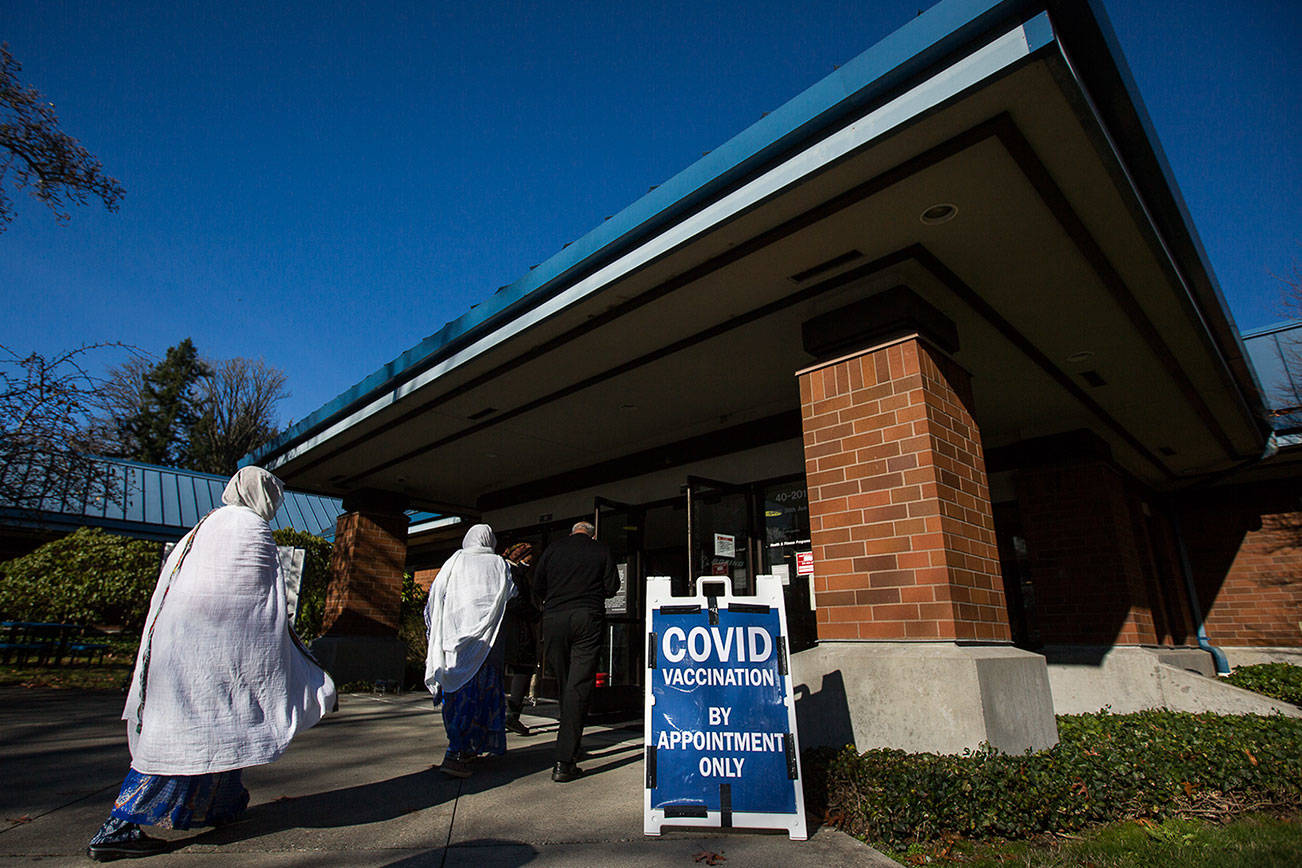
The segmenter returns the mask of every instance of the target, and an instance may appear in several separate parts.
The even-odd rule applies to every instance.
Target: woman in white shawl
[[[142,834],[141,824],[186,830],[193,824],[216,825],[238,818],[250,798],[241,781],[241,769],[278,759],[296,733],[314,725],[335,703],[335,688],[329,676],[312,660],[289,628],[284,584],[269,523],[283,499],[283,483],[262,468],[244,467],[230,480],[222,496],[223,506],[209,513],[177,544],[164,564],[151,603],[124,712],[132,763],[108,821],[90,843],[88,854],[97,861],[149,855],[166,849],[167,843]]]
[[[493,551],[497,540],[488,524],[472,526],[464,537],[462,548],[451,556],[440,570],[431,587],[425,615],[429,636],[425,681],[432,694],[442,691],[442,715],[449,744],[440,770],[452,777],[468,777],[471,772],[468,761],[484,753],[505,754],[505,702],[502,654],[495,646],[508,600],[516,593],[507,562]]]

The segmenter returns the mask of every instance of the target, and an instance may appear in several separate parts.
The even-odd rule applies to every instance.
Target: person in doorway
[[[288,623],[286,594],[270,523],[283,498],[283,483],[261,467],[244,467],[230,480],[222,496],[223,506],[206,515],[174,548],[162,568],[148,613],[125,708],[131,766],[109,817],[88,845],[88,856],[97,861],[148,856],[168,849],[167,842],[144,835],[141,825],[188,830],[192,824],[218,825],[238,819],[250,799],[241,779],[241,769],[277,760],[297,733],[314,725],[335,705],[335,685],[297,640]]]
[[[595,528],[590,522],[582,521],[574,525],[570,536],[547,546],[538,562],[534,577],[534,593],[542,602],[543,612],[541,626],[545,658],[558,682],[560,713],[552,780],[563,783],[579,778],[583,773],[576,763],[581,744],[583,725],[592,693],[605,625],[604,600],[617,594],[620,582],[610,547],[595,540]]]
[[[506,753],[502,647],[497,641],[509,600],[516,594],[507,561],[495,553],[496,539],[489,525],[479,524],[468,529],[461,548],[448,559],[432,584],[425,613],[428,636],[425,683],[432,694],[442,693],[442,716],[449,744],[440,770],[451,777],[463,778],[471,776],[470,761],[484,753],[498,755]]]
[[[517,595],[507,603],[506,617],[498,639],[503,645],[507,679],[507,702],[506,729],[519,735],[528,736],[532,734],[530,728],[520,720],[526,694],[537,665],[537,632],[540,613],[532,598],[530,576],[534,555],[532,544],[522,541],[507,548],[503,555],[509,564]]]

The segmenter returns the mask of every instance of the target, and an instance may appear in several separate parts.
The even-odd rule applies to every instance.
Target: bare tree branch
[[[276,409],[280,401],[288,396],[285,373],[268,366],[260,359],[233,358],[225,361],[208,363],[212,373],[201,385],[200,417],[191,430],[190,452],[194,469],[221,474],[233,473],[240,458],[276,435]]]
[[[85,205],[92,196],[99,198],[110,212],[115,211],[125,192],[119,181],[105,174],[101,163],[74,138],[61,131],[53,106],[35,88],[22,86],[17,77],[22,67],[5,45],[0,45],[0,231],[4,230],[14,217],[13,203],[6,191],[6,181],[11,180],[17,189],[30,189],[30,194],[50,208],[59,222],[69,220],[68,205]]]
[[[100,390],[104,380],[91,374],[84,363],[91,353],[112,347],[135,351],[121,344],[100,344],[78,348],[49,358],[35,352],[23,356],[0,344],[0,506],[37,519],[41,512],[79,511],[91,504],[117,500],[120,496],[113,469],[95,457],[100,445],[93,421],[101,411]]]

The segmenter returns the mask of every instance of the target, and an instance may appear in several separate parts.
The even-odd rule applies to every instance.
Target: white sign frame
[[[791,840],[808,840],[794,693],[787,639],[789,635],[781,579],[774,575],[757,575],[755,596],[733,596],[731,578],[724,576],[700,576],[696,584],[697,592],[694,596],[672,596],[670,577],[648,577],[645,622],[648,655],[659,655],[659,648],[651,644],[654,614],[663,606],[696,606],[707,613],[712,606],[722,610],[734,603],[768,606],[778,614],[779,634],[775,639],[776,650],[786,660],[779,668],[788,729],[793,745],[796,776],[786,780],[794,789],[795,813],[730,811],[726,819],[722,810],[707,810],[704,816],[666,816],[666,810],[652,808],[652,751],[655,745],[653,732],[654,678],[658,674],[654,658],[648,660],[644,691],[644,748],[643,767],[644,835],[659,836],[663,827],[691,827],[773,829],[786,830]],[[723,584],[724,594],[706,595],[706,589],[716,588]]]

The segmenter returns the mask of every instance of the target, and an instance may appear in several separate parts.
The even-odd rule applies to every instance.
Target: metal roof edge
[[[1047,0],[1050,17],[1102,119],[1132,169],[1131,176],[1152,215],[1158,233],[1170,247],[1177,264],[1188,283],[1192,301],[1212,331],[1211,337],[1235,380],[1244,391],[1245,406],[1253,412],[1263,444],[1270,433],[1262,417],[1265,405],[1260,382],[1249,360],[1238,329],[1154,127],[1101,0]]]
[[[911,78],[977,43],[999,27],[1024,21],[1045,9],[1046,3],[1029,0],[943,0],[651,191],[498,292],[337,396],[275,439],[240,459],[240,466],[265,461],[391,388],[477,333],[545,299],[558,284],[599,257],[610,256],[654,232],[755,169],[846,115],[901,89]],[[1042,23],[1035,31],[1036,40],[1053,36]]]
[[[216,474],[200,471],[152,464],[130,459],[108,456],[90,456],[96,460],[121,466],[138,468],[165,472],[176,475],[182,475],[192,478],[203,478],[225,482],[231,479],[229,475]]]
[[[1240,333],[1240,337],[1245,341],[1249,339],[1257,338],[1295,329],[1302,328],[1302,319],[1295,319],[1278,322]]]
[[[100,514],[88,512],[84,503],[78,512],[75,505],[61,498],[60,509],[22,509],[0,504],[0,525],[24,526],[32,516],[40,516],[35,525],[56,528],[73,528],[81,526],[97,526],[118,532],[149,538],[168,539],[179,537],[193,525],[192,521],[174,522],[158,507],[159,521],[150,521],[146,512],[138,519],[126,517],[127,503],[137,497],[148,497],[141,488],[126,489],[130,477],[124,472],[119,481],[124,487],[124,502],[119,502],[123,515],[106,515],[107,505],[101,503]],[[160,479],[167,478],[175,490],[175,509],[183,516],[187,507],[180,502],[184,500],[198,518],[209,509],[197,496],[198,490],[213,491],[211,505],[220,506],[216,499],[220,489],[175,483],[177,479],[199,480],[224,486],[229,476],[105,456],[90,456],[93,460],[104,465],[149,473]],[[272,527],[295,525],[287,510],[297,510],[309,525],[297,529],[331,538],[334,532],[333,520],[343,511],[340,498],[286,488],[282,507],[272,519]],[[303,506],[307,504],[311,514],[304,513]],[[187,493],[194,496],[187,500]]]
[[[977,44],[1002,27],[1024,23],[1032,51],[1055,40],[1062,43],[1126,161],[1153,216],[1156,229],[1169,245],[1231,373],[1244,390],[1245,405],[1263,407],[1262,390],[1230,311],[1101,0],[943,0],[561,250],[514,283],[507,286],[348,389],[276,438],[240,460],[240,466],[267,461],[433,364],[477,336],[550,297],[574,273],[592,268],[652,234],[778,156],[865,106],[899,92],[916,77],[934,69]],[[1263,438],[1269,434],[1259,417]]]

